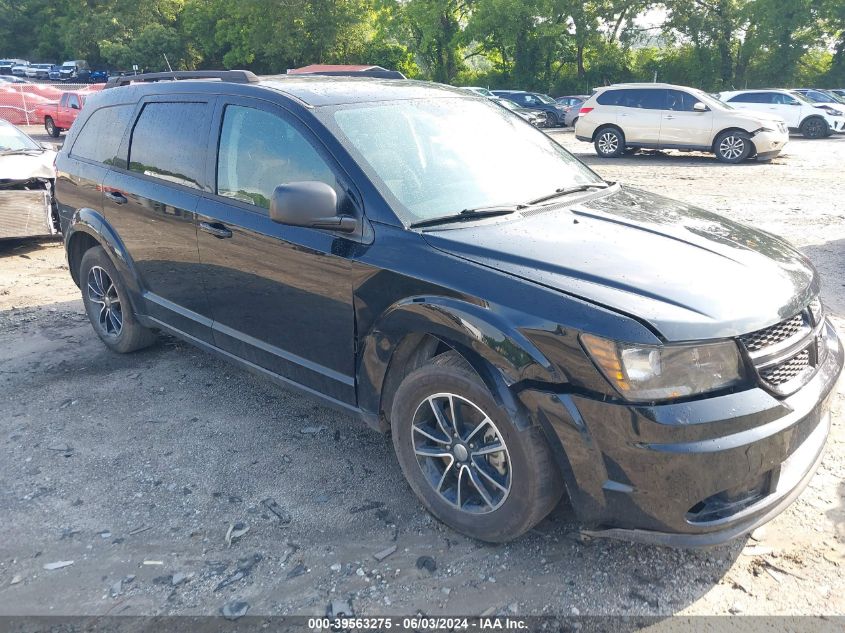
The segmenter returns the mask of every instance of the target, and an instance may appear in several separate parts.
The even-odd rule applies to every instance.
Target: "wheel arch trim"
[[[407,340],[420,345],[427,337],[432,337],[462,355],[478,374],[498,403],[510,413],[518,426],[527,425],[527,419],[511,388],[514,384],[526,379],[558,382],[560,378],[554,366],[526,336],[506,323],[503,317],[487,307],[460,299],[435,296],[417,296],[407,298],[395,303],[382,313],[368,333],[361,337],[359,364],[357,372],[358,402],[361,409],[372,412],[380,418],[390,413],[383,410],[385,399],[384,388],[390,374],[399,369],[392,363]],[[385,419],[382,428],[388,427]]]

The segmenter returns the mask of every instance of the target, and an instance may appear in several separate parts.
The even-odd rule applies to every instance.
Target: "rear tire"
[[[830,135],[830,128],[827,122],[823,118],[816,116],[811,116],[804,120],[801,124],[799,129],[804,137],[812,139],[822,138]]]
[[[90,249],[83,255],[80,265],[79,277],[85,309],[96,333],[108,348],[119,353],[127,353],[147,347],[157,340],[154,332],[138,323],[132,310],[123,281],[104,249],[98,246]]]
[[[613,158],[621,156],[625,150],[625,140],[623,132],[619,128],[610,126],[600,129],[596,134],[594,144],[595,149],[598,156],[606,158]]]
[[[504,542],[518,537],[542,520],[557,503],[563,492],[561,476],[540,428],[533,426],[523,430],[517,429],[503,408],[499,406],[479,377],[458,353],[451,351],[440,355],[404,378],[395,395],[391,415],[393,444],[404,476],[425,507],[440,520],[454,529],[471,537],[490,542]]]
[[[744,132],[733,130],[729,130],[719,134],[714,143],[714,151],[718,159],[722,162],[733,164],[739,163],[745,160],[753,153],[754,149],[750,136]]]
[[[49,135],[54,138],[58,138],[62,130],[56,126],[52,118],[48,116],[49,117],[45,117],[45,129]]]

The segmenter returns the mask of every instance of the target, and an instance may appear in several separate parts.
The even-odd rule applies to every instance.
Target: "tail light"
[[[593,110],[593,108],[591,107],[581,107],[579,111],[579,116],[582,116],[587,114]]]

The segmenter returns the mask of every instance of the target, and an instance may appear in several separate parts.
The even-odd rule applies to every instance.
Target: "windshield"
[[[26,150],[41,150],[41,146],[15,127],[10,125],[0,125],[0,152]]]
[[[691,93],[700,101],[706,105],[712,110],[733,110],[734,108],[728,104],[714,97],[709,94],[699,90],[690,90]]]
[[[556,101],[549,96],[544,94],[536,94],[536,97],[540,99],[543,103],[550,104],[556,104]]]
[[[552,193],[558,188],[604,182],[555,142],[517,116],[490,102],[456,98],[433,99],[353,104],[326,109],[318,114],[336,133],[404,222],[410,223],[484,206],[522,203]]]
[[[494,96],[492,92],[485,88],[479,87],[473,87],[468,89],[482,96],[488,97],[492,97]]]

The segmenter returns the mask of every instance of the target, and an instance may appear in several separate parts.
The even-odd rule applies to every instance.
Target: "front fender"
[[[370,331],[362,338],[360,362],[357,375],[359,405],[363,410],[377,415],[381,411],[382,390],[394,352],[406,336],[429,335],[435,337],[462,354],[478,373],[496,399],[518,419],[518,406],[509,387],[523,380],[533,380],[554,383],[560,382],[562,378],[554,366],[529,339],[511,325],[516,320],[507,318],[507,309],[498,310],[460,299],[436,296],[415,296],[395,303],[382,313]]]

